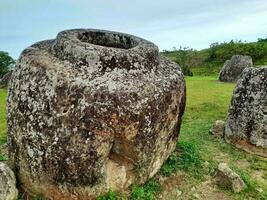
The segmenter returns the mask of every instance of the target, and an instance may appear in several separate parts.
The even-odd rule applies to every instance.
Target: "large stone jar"
[[[261,67],[259,68],[246,68],[238,81],[232,97],[230,108],[229,106],[228,116],[225,128],[225,137],[226,141],[233,144],[237,147],[242,149],[248,152],[256,154],[267,158],[267,67]]]
[[[8,99],[8,110],[9,152],[12,165],[16,172],[23,189],[31,195],[41,195],[47,198],[56,199],[93,199],[99,195],[107,192],[109,188],[120,191],[126,188],[133,183],[143,183],[157,172],[163,163],[175,148],[185,104],[185,82],[179,66],[159,56],[158,48],[153,43],[131,35],[114,32],[88,29],[78,29],[60,32],[54,40],[49,40],[37,43],[24,50],[17,62],[10,85]]]

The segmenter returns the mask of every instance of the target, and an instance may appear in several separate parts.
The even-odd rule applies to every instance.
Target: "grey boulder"
[[[244,182],[237,173],[236,173],[231,169],[229,167],[226,163],[220,163],[218,166],[218,170],[216,176],[216,181],[218,186],[225,188],[230,188],[233,192],[238,193],[242,191],[245,187],[246,186]]]
[[[210,131],[212,135],[216,137],[221,138],[223,137],[225,125],[225,121],[221,120],[216,120],[214,123],[212,128],[211,131]]]
[[[253,153],[266,157],[267,157],[267,67],[262,67],[260,68],[246,68],[238,81],[232,97],[231,106],[229,107],[228,116],[226,123],[225,132],[225,138],[227,142],[234,144],[234,145],[247,151]]]
[[[226,61],[223,66],[219,74],[219,80],[223,82],[236,82],[243,70],[248,67],[253,67],[253,64],[252,59],[250,56],[234,55],[231,59]]]
[[[16,187],[16,179],[14,174],[12,170],[4,163],[0,162],[0,200],[17,200],[18,195],[18,191]]]

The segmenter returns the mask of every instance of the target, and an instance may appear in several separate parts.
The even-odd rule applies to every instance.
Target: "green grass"
[[[119,197],[120,195],[111,190],[109,190],[108,194],[105,196],[100,196],[96,199],[99,200],[120,200],[118,199],[122,200],[123,199]]]
[[[6,135],[7,131],[6,126],[6,103],[7,91],[4,89],[0,89],[0,144],[2,144],[6,142]]]
[[[0,161],[6,161],[7,160],[7,156],[3,153],[0,152]]]
[[[198,67],[192,67],[190,70],[193,72],[193,76],[212,76],[216,77],[219,73],[221,68],[223,65],[223,63],[205,63],[205,65]]]
[[[133,185],[131,191],[131,200],[154,200],[155,198],[156,193],[160,191],[160,185],[158,181],[153,179],[152,179],[147,182],[147,183],[142,186],[139,186]]]
[[[242,177],[246,177],[245,180],[248,186],[246,190],[239,194],[230,194],[236,199],[267,199],[267,178],[264,184],[253,180],[254,179],[251,175],[254,171],[259,169],[263,170],[267,170],[267,162],[257,156],[251,155],[237,149],[226,143],[221,139],[215,139],[208,133],[214,121],[220,119],[225,120],[227,116],[227,112],[235,84],[218,82],[216,77],[201,77],[190,77],[186,78],[187,88],[187,104],[180,135],[179,141],[183,143],[188,142],[195,145],[199,152],[200,159],[209,163],[209,165],[204,169],[200,167],[198,173],[204,173],[204,175],[213,175],[219,162],[226,162],[234,169],[242,175]],[[244,169],[241,169],[239,165],[235,162],[242,159],[247,160],[250,165]],[[196,168],[191,168],[191,175],[192,177],[195,173]],[[262,188],[263,192],[261,193],[257,192],[257,188]]]
[[[177,149],[167,160],[163,165],[160,170],[160,174],[164,175],[165,176],[169,176],[173,173],[179,170],[190,171],[190,169],[195,168],[201,168],[202,166],[202,161],[200,157],[199,153],[196,147],[193,143],[187,141],[177,142]]]

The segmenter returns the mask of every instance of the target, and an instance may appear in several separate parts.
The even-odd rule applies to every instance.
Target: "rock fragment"
[[[218,185],[219,186],[225,188],[231,188],[233,192],[238,193],[242,191],[245,187],[245,183],[244,182],[237,173],[236,173],[231,169],[229,167],[226,163],[220,163],[218,166],[218,170],[216,176],[216,181]]]
[[[225,125],[225,121],[221,120],[216,120],[213,125],[212,130],[211,128],[210,133],[214,136],[218,138],[222,138],[224,134]]]
[[[13,172],[5,163],[1,162],[0,163],[0,200],[17,200],[18,195],[18,191],[16,187],[16,180],[15,176]]]

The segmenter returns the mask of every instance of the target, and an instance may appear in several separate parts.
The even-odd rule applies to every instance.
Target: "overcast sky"
[[[65,29],[78,28],[96,28],[124,32],[136,35],[152,41],[159,46],[160,50],[167,49],[172,49],[173,46],[188,46],[197,49],[207,48],[212,42],[219,42],[228,41],[232,39],[240,39],[250,41],[255,41],[259,38],[263,38],[267,37],[267,0],[133,0],[129,1],[125,0],[0,0],[0,50],[9,52],[16,59],[23,49],[35,42],[46,39],[54,38],[58,32]]]

